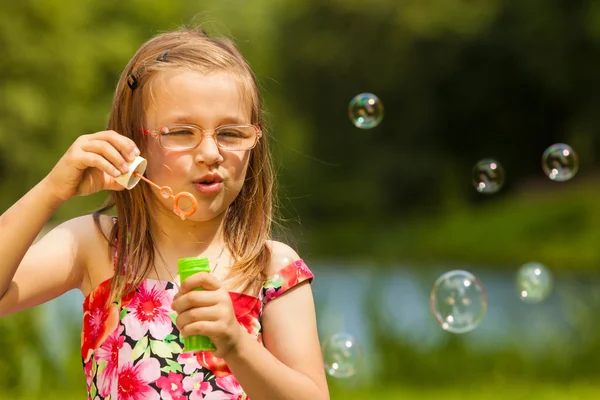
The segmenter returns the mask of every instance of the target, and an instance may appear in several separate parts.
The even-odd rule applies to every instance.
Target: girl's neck
[[[208,221],[203,221],[199,222],[188,220],[183,221],[174,214],[170,215],[158,212],[153,215],[152,231],[156,246],[165,256],[181,258],[185,257],[198,256],[204,253],[213,252],[214,249],[223,247],[224,242],[222,226],[225,214],[224,213]]]

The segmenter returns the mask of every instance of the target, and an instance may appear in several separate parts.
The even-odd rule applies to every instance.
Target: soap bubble
[[[553,283],[552,274],[543,264],[536,262],[530,262],[523,265],[517,273],[516,284],[519,296],[523,301],[533,303],[542,301],[548,297],[552,290]]]
[[[384,114],[384,110],[383,105],[379,98],[375,95],[370,93],[362,93],[355,96],[350,102],[348,107],[348,111],[350,119],[355,126],[362,129],[370,129],[376,127],[382,121]]]
[[[476,163],[473,169],[472,178],[473,185],[478,192],[488,194],[493,194],[500,190],[504,184],[505,178],[504,170],[500,163],[493,159],[483,159]]]
[[[323,345],[323,354],[325,370],[330,376],[338,378],[347,378],[355,375],[362,360],[362,350],[353,336],[347,333],[336,333],[327,339]]]
[[[542,157],[542,167],[545,174],[552,180],[560,182],[569,180],[574,177],[578,170],[579,166],[578,154],[567,144],[559,143],[558,144],[554,144],[545,150]]]
[[[484,317],[487,306],[487,299],[484,287],[476,277],[468,271],[458,270],[454,270],[441,275],[436,281],[430,294],[430,304],[431,310],[434,316],[443,329],[455,333],[464,333],[475,329]]]

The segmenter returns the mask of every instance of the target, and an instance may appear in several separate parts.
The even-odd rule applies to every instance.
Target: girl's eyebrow
[[[167,123],[163,125],[175,124],[184,125],[194,125],[203,128],[202,124],[194,123],[195,118],[192,116],[180,115],[173,118],[166,119]],[[218,123],[215,127],[225,125],[242,125],[249,124],[248,122],[236,116],[231,115],[220,119]]]
[[[223,119],[221,119],[219,125],[227,125],[231,124],[236,125],[241,125],[248,124],[248,122],[243,119],[236,117],[232,116],[230,116]]]

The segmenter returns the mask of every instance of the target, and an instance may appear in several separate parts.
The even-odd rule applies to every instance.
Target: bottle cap
[[[129,190],[136,186],[140,179],[140,178],[132,174],[136,172],[143,176],[146,169],[147,161],[142,157],[139,156],[129,163],[129,171],[114,179],[117,183]]]
[[[180,277],[181,281],[185,280],[189,276],[199,272],[210,272],[209,262],[208,258],[191,257],[189,258],[182,258],[178,260],[178,270]]]

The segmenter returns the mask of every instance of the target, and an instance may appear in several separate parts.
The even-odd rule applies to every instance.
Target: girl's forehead
[[[186,123],[198,125],[207,129],[215,127],[223,122],[247,124],[251,123],[251,111],[252,107],[248,90],[239,77],[232,73],[221,71],[217,71],[206,74],[201,72],[184,69],[173,69],[159,72],[154,78],[150,85],[150,95],[147,103],[146,114],[146,125],[163,125],[177,123]]]

